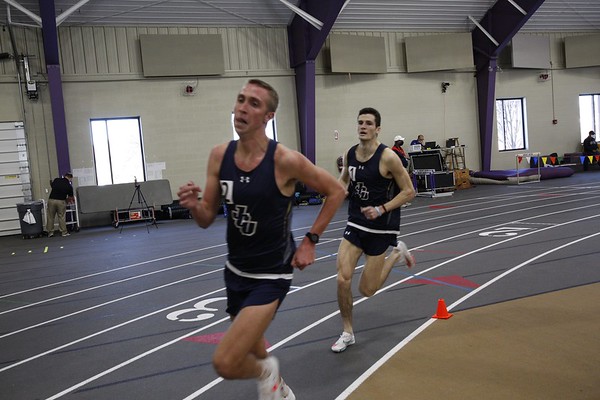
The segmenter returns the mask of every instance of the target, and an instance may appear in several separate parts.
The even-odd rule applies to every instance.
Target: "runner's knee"
[[[367,283],[363,280],[362,279],[359,285],[359,291],[362,295],[366,297],[370,297],[374,295],[377,292],[378,288],[368,283]]]
[[[226,379],[234,379],[238,378],[239,370],[239,362],[231,357],[227,357],[227,355],[220,353],[215,353],[212,362],[214,370],[216,371],[218,375]]]

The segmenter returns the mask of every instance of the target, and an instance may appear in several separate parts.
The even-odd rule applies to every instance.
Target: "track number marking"
[[[226,297],[217,297],[219,298],[206,299],[199,302],[193,305],[193,308],[189,308],[177,311],[172,312],[167,315],[167,319],[174,321],[187,322],[196,322],[206,320],[214,317],[215,312],[219,310],[218,308],[212,308],[206,307],[210,304],[222,300],[226,300]],[[193,318],[181,318],[182,314],[187,314],[193,312],[199,313]]]
[[[491,231],[483,232],[479,234],[479,236],[488,237],[508,237],[515,236],[522,232],[530,230],[534,228],[507,227],[501,227]]]

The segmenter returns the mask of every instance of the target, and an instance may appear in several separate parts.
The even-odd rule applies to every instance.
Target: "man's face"
[[[264,129],[268,121],[273,118],[275,113],[268,110],[269,95],[266,89],[256,85],[250,84],[246,84],[238,94],[234,108],[234,126],[237,133],[241,136],[249,132]]]
[[[362,114],[358,116],[357,132],[358,130],[359,139],[364,140],[369,140],[377,137],[381,127],[376,127],[375,116],[371,114]]]

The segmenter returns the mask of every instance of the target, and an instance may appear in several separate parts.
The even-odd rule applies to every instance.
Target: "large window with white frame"
[[[91,119],[91,128],[95,170],[98,185],[126,183],[137,181],[146,181],[141,125],[139,117],[119,118]]]
[[[497,129],[498,139],[498,147],[499,151],[523,150],[527,148],[526,110],[526,103],[524,98],[509,98],[505,99],[496,99],[496,106]]]
[[[598,133],[600,132],[600,94],[586,94],[579,96],[580,129],[581,143],[588,137],[590,129]]]

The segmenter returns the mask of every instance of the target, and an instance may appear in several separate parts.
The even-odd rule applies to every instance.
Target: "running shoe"
[[[263,373],[261,377],[258,381],[258,388],[259,400],[278,400],[282,398],[280,393],[281,391],[281,383],[282,381],[279,372],[278,360],[274,356],[270,356],[260,362],[263,368]]]
[[[413,255],[409,252],[405,243],[401,241],[398,241],[398,243],[396,247],[394,247],[392,251],[395,251],[400,253],[404,261],[408,268],[410,268],[414,266],[416,262]]]
[[[347,332],[343,332],[340,336],[338,340],[332,345],[331,350],[336,353],[339,353],[344,351],[347,347],[352,345],[355,344],[355,338],[353,334]]]
[[[284,382],[283,378],[281,378],[280,381],[279,397],[274,397],[278,400],[296,400],[296,397],[289,386]]]

